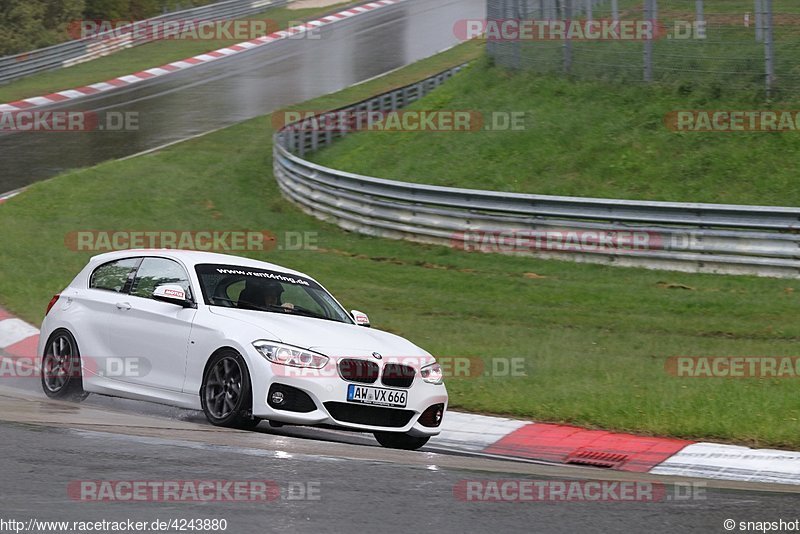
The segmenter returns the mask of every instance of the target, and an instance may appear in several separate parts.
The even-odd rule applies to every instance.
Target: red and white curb
[[[16,191],[7,192],[9,193],[0,194],[0,204],[1,204],[12,198],[22,192],[22,190],[14,190]]]
[[[0,112],[16,112],[47,105],[59,103],[113,90],[172,73],[234,55],[322,27],[336,22],[354,17],[384,7],[401,3],[407,0],[379,0],[341,11],[337,13],[264,36],[189,58],[106,81],[42,96],[33,97],[5,104],[0,104]]]
[[[718,479],[787,484],[800,484],[800,453],[796,452],[767,449],[756,449],[740,446],[706,443],[693,443],[649,471],[655,474],[698,477]]]
[[[442,433],[431,441],[431,445],[438,445],[498,456],[550,461],[563,464],[596,466],[625,471],[699,478],[800,485],[800,452],[750,448],[741,446],[697,442],[584,429],[570,426],[540,423],[455,412],[450,411],[445,416]]]
[[[39,333],[39,329],[13,316],[6,311],[0,308],[0,358],[24,358],[29,361],[33,361],[36,356]]]
[[[567,426],[450,411],[445,415],[441,434],[429,442],[432,446],[505,457],[540,460],[572,465],[598,466],[623,471],[702,478],[800,485],[800,452],[762,449],[751,449],[746,447],[617,433]],[[0,377],[6,377],[19,368],[16,360],[35,361],[39,334],[38,329],[0,309]]]

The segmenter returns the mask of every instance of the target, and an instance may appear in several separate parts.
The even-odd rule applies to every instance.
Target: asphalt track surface
[[[93,111],[104,117],[106,112],[137,113],[139,124],[137,131],[45,132],[6,132],[0,134],[0,192],[10,191],[68,170],[130,155],[269,113],[281,107],[333,92],[432,55],[457,43],[453,30],[454,22],[464,18],[485,17],[485,0],[409,0],[323,27],[315,32],[319,39],[291,39],[279,41],[230,57],[105,93],[44,108],[48,110]]]
[[[279,532],[600,532],[725,532],[723,521],[792,521],[799,516],[800,488],[708,480],[695,498],[683,500],[689,480],[607,470],[505,460],[439,449],[434,441],[417,453],[380,448],[370,435],[299,427],[272,428],[264,422],[252,432],[216,428],[206,423],[201,413],[153,404],[91,395],[82,405],[49,400],[41,393],[37,378],[0,378],[0,469],[1,519],[56,521],[145,521],[199,518],[226,519],[230,533]],[[82,480],[184,481],[189,480],[268,480],[281,491],[281,496],[267,502],[97,502],[80,500],[69,489]],[[557,500],[541,502],[467,502],[456,497],[453,489],[469,480],[510,480],[542,481],[593,480],[652,482],[664,487],[664,498],[658,501],[572,502]]]

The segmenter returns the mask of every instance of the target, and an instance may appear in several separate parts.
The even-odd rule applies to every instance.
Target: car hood
[[[384,357],[433,359],[430,354],[402,337],[375,329],[356,325],[294,315],[216,307],[210,309],[212,314],[226,317],[252,325],[264,331],[264,339],[283,343],[312,350],[333,357],[371,357],[374,351]]]

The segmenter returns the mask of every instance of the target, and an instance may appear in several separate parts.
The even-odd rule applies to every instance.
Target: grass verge
[[[103,164],[37,184],[0,207],[0,293],[4,306],[37,324],[51,295],[63,288],[91,255],[67,250],[64,235],[75,230],[141,230],[243,229],[316,233],[318,249],[247,254],[308,272],[325,284],[348,307],[367,310],[376,327],[402,334],[437,355],[491,358],[525,358],[526,377],[481,376],[448,380],[453,407],[477,411],[620,430],[790,448],[800,447],[800,406],[795,379],[677,379],[664,371],[666,358],[676,355],[794,355],[800,328],[791,318],[797,315],[800,281],[669,273],[479,254],[354,235],[307,217],[281,196],[272,177],[270,118],[258,118],[144,157]],[[311,109],[346,104],[406,83],[478,55],[481,49],[470,43],[390,75],[304,105]]]
[[[702,94],[686,95],[670,88],[612,84],[594,81],[574,82],[560,77],[510,71],[493,65],[484,57],[447,85],[408,108],[419,110],[475,110],[490,118],[493,112],[525,112],[525,128],[520,130],[461,132],[360,132],[317,153],[311,158],[324,165],[363,174],[431,184],[542,194],[697,202],[785,205],[800,206],[800,190],[797,186],[796,163],[800,155],[800,131],[781,133],[676,133],[665,127],[664,116],[674,110],[746,110],[767,108],[744,97],[713,98]],[[779,109],[798,109],[799,101],[774,105]]]
[[[239,43],[240,39],[234,40],[171,40],[157,41],[118,52],[114,54],[67,68],[37,74],[0,86],[0,103],[16,101],[25,98],[47,94],[100,82],[198,55]],[[273,8],[260,13],[240,18],[244,20],[269,19],[281,28],[286,28],[291,23],[316,17],[358,2],[346,1],[335,5],[319,8],[292,10],[285,8]],[[255,33],[252,38],[261,37]]]

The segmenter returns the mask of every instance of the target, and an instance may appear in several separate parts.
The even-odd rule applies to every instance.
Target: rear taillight
[[[49,312],[60,298],[60,294],[55,294],[52,298],[47,306],[45,316],[49,314]]]

